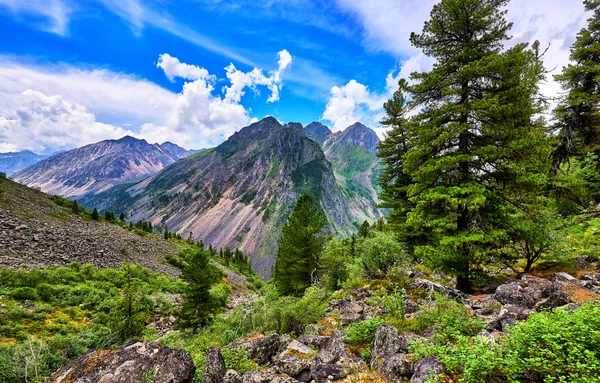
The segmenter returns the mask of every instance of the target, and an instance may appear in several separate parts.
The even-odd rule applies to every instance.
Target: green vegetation
[[[293,211],[283,229],[276,258],[273,278],[279,292],[284,295],[300,295],[310,286],[318,281],[320,257],[324,241],[323,237],[318,235],[321,231],[325,223],[325,219],[315,206],[313,196],[304,193],[297,201]]]
[[[150,330],[145,326],[150,314],[168,316],[173,312],[172,308],[165,310],[159,298],[166,293],[181,293],[185,287],[183,283],[161,275],[152,273],[141,266],[126,264],[120,269],[97,269],[92,265],[74,263],[67,267],[49,268],[40,270],[20,271],[0,269],[0,316],[2,320],[0,326],[0,382],[25,382],[28,375],[30,382],[41,382],[60,367],[90,349],[117,346],[124,340],[150,334]]]
[[[415,358],[436,355],[440,357],[447,369],[452,373],[460,376],[459,382],[484,382],[491,381],[500,374],[505,375],[510,382],[518,382],[525,373],[534,381],[553,382],[595,382],[600,373],[600,326],[600,304],[590,304],[582,307],[571,313],[563,310],[533,314],[528,320],[517,325],[509,331],[506,340],[499,342],[490,342],[475,336],[481,325],[466,315],[456,318],[445,312],[440,312],[433,342],[416,344],[411,350]]]

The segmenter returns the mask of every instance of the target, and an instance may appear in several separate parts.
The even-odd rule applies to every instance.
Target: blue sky
[[[0,152],[27,149],[39,152],[50,152],[129,134],[155,142],[169,140],[189,148],[214,146],[251,121],[271,114],[283,122],[296,121],[303,123],[320,120],[338,131],[358,120],[382,131],[377,122],[382,116],[381,105],[392,93],[399,77],[405,77],[414,70],[426,70],[433,63],[409,45],[408,38],[410,31],[419,31],[435,0],[415,0],[269,0],[261,2],[245,0],[88,0],[0,0],[0,122]],[[568,47],[585,20],[581,3],[554,0],[514,0],[509,7],[509,19],[515,22],[514,41],[532,41],[536,38],[551,46],[547,66],[563,66],[568,56]],[[557,92],[556,84],[548,83],[548,93]]]

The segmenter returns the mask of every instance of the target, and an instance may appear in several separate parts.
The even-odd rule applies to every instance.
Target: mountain
[[[321,146],[325,140],[332,134],[332,131],[326,126],[318,122],[313,122],[304,127],[304,131],[307,136],[316,142]]]
[[[99,267],[120,267],[122,262],[130,262],[139,263],[152,270],[174,276],[178,274],[177,270],[163,262],[166,254],[176,255],[180,249],[172,242],[149,236],[142,237],[116,225],[94,221],[87,221],[72,213],[72,206],[68,205],[66,200],[52,196],[0,176],[0,267],[17,268],[29,267],[42,268],[50,266],[64,266],[76,261],[82,263],[92,263]]]
[[[37,163],[15,174],[13,179],[32,187],[37,187],[45,192],[66,197],[79,197],[86,194],[104,191],[118,184],[140,181],[150,175],[154,174],[178,160],[187,156],[190,152],[174,144],[168,142],[161,144],[150,144],[143,140],[127,136],[117,140],[106,140],[58,154]]]
[[[298,196],[305,191],[312,194],[326,216],[328,232],[347,236],[354,231],[357,223],[373,217],[361,210],[339,189],[332,167],[318,144],[306,136],[301,124],[290,123],[283,126],[274,118],[268,117],[237,132],[221,145],[186,158],[171,165],[155,175],[133,185],[122,185],[100,194],[87,196],[79,202],[91,208],[96,206],[101,210],[125,211],[130,219],[150,221],[155,225],[166,227],[171,231],[175,230],[185,237],[191,232],[194,238],[221,247],[239,248],[251,256],[255,270],[262,276],[270,276],[281,230]]]
[[[326,157],[332,164],[336,179],[342,191],[353,204],[354,209],[366,212],[369,217],[379,217],[383,216],[383,211],[375,207],[379,201],[378,196],[380,189],[377,180],[381,170],[377,153],[377,147],[379,139],[375,131],[362,124],[357,122],[344,130],[330,134],[322,145]]]
[[[49,157],[50,156],[44,155],[39,155],[30,151],[22,151],[18,152],[0,153],[0,172],[3,172],[10,176],[17,172],[30,166]]]

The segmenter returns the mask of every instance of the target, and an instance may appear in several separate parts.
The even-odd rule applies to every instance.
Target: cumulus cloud
[[[41,16],[43,21],[36,25],[40,28],[49,32],[64,36],[68,35],[68,25],[70,16],[73,11],[72,7],[65,0],[0,0],[0,7],[4,7],[14,13],[37,16]]]
[[[267,102],[274,102],[279,100],[279,93],[282,83],[282,77],[283,71],[292,63],[292,57],[287,50],[283,50],[278,53],[278,69],[270,72],[266,77],[261,69],[255,68],[249,72],[238,71],[232,63],[226,69],[226,75],[232,85],[225,87],[225,100],[232,102],[240,102],[242,96],[245,94],[244,89],[248,87],[257,93],[257,86],[260,85],[266,86],[271,92]]]
[[[119,138],[127,134],[134,135],[134,133],[117,126],[106,124],[96,121],[95,115],[79,104],[69,102],[58,95],[49,96],[39,91],[27,90],[18,94],[0,93],[0,150],[7,151],[28,149],[39,153],[43,153],[80,146],[110,138]]]
[[[43,67],[18,63],[8,58],[0,58],[0,151],[29,150],[44,152],[70,148],[106,139],[119,137],[129,134],[155,142],[170,141],[188,148],[199,148],[217,145],[237,130],[253,121],[248,110],[241,103],[245,88],[257,89],[260,85],[270,90],[269,103],[278,100],[283,78],[283,72],[291,63],[291,55],[285,50],[278,53],[278,68],[265,75],[262,70],[255,68],[249,72],[243,72],[229,66],[225,70],[230,83],[222,92],[214,87],[218,78],[202,67],[181,62],[175,57],[165,54],[160,54],[157,65],[171,81],[177,78],[185,80],[181,93],[174,93],[146,80],[105,70],[75,68],[68,66]]]

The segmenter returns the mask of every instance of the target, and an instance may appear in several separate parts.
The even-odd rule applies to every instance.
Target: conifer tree
[[[92,212],[91,218],[93,219],[91,220],[98,220],[99,218],[99,214],[97,209],[95,207]]]
[[[369,234],[370,226],[368,222],[368,221],[365,220],[361,225],[358,234],[358,236],[363,238],[367,238],[368,234]]]
[[[178,319],[176,325],[181,328],[191,328],[194,332],[200,327],[209,324],[219,307],[219,304],[210,296],[210,288],[220,280],[222,274],[221,271],[210,263],[209,254],[203,250],[188,250],[184,255],[185,262],[181,268],[181,278],[188,283],[183,295],[183,305]]]
[[[122,212],[121,212],[119,217],[119,221],[123,221],[124,222],[126,218],[125,214]]]
[[[319,260],[323,247],[324,237],[318,235],[326,222],[324,217],[315,206],[313,197],[305,193],[298,200],[287,222],[283,228],[275,263],[274,274],[275,285],[280,294],[287,295],[301,295],[309,287],[318,281],[318,274],[320,266]]]
[[[401,90],[412,95],[407,107],[420,112],[406,123],[400,118],[402,95],[386,109],[390,122],[397,127],[392,133],[392,139],[383,144],[383,156],[387,166],[388,196],[396,195],[409,201],[392,207],[399,210],[388,220],[406,227],[413,240],[413,252],[432,266],[457,276],[457,288],[468,293],[470,289],[471,266],[489,262],[507,236],[509,212],[518,206],[523,193],[539,185],[537,176],[545,174],[547,168],[535,169],[548,146],[543,131],[533,118],[541,106],[535,101],[543,71],[535,53],[522,43],[502,53],[511,25],[505,19],[507,0],[443,0],[433,7],[430,20],[426,22],[421,34],[411,33],[411,43],[437,62],[431,71],[411,75],[414,84],[401,83]]]
[[[553,164],[558,176],[555,187],[560,198],[570,200],[581,208],[587,208],[590,202],[600,203],[600,10],[600,0],[584,0],[585,9],[593,14],[588,20],[588,25],[578,33],[576,41],[571,47],[570,64],[564,68],[561,74],[555,76],[556,80],[561,83],[563,89],[567,92],[555,110],[557,135],[558,139],[553,155]]]
[[[79,208],[78,204],[76,200],[73,201],[72,210],[73,214],[79,214]]]

